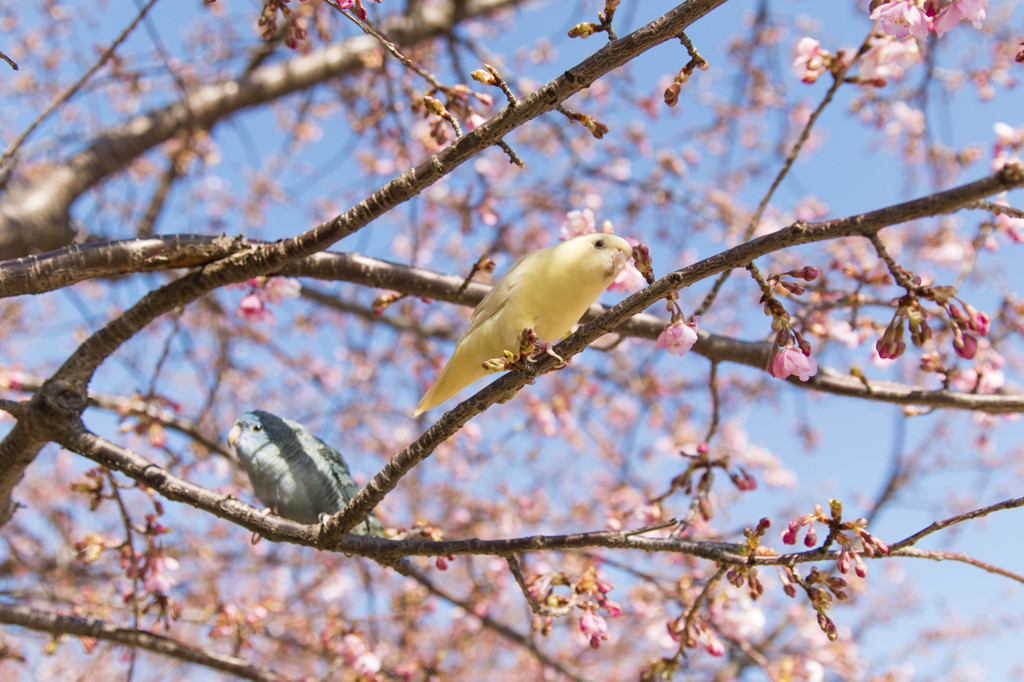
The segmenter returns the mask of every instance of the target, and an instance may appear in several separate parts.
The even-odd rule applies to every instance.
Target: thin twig
[[[0,57],[5,61],[11,66],[13,70],[18,71],[19,69],[18,65],[7,55],[4,52],[0,51]]]
[[[48,611],[13,605],[0,602],[0,622],[58,635],[68,635],[105,640],[128,646],[141,648],[182,661],[193,663],[248,679],[264,682],[280,682],[285,678],[266,668],[255,666],[241,659],[184,643],[166,636],[119,626],[96,618],[61,615]]]
[[[41,115],[23,132],[0,158],[0,169],[11,159],[23,143],[31,134],[51,113],[77,93],[94,74],[107,63],[117,49],[145,16],[157,0],[150,0],[146,6],[142,8],[136,17],[114,42],[103,52],[98,60],[76,83],[59,95]],[[14,64],[4,56],[12,65]]]
[[[818,106],[809,117],[801,132],[800,136],[790,151],[781,168],[763,197],[740,241],[745,242],[751,238],[759,225],[762,216],[775,192],[788,173],[810,136],[811,131],[824,109],[830,104],[839,88],[843,84],[846,74],[856,61],[867,52],[874,29],[871,30],[852,59],[845,61],[841,67],[834,75],[833,82]],[[724,271],[716,280],[711,290],[706,296],[694,314],[702,316],[713,303],[725,282],[729,277],[732,271]]]

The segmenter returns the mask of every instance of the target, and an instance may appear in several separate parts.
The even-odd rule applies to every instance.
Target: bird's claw
[[[260,516],[261,520],[265,520],[270,514],[275,513],[274,509],[270,507],[266,507],[260,512]],[[254,531],[250,539],[251,545],[256,545],[263,537],[256,531]]]
[[[318,522],[319,528],[321,534],[325,533],[327,529],[327,523],[332,516],[331,514],[324,513],[320,513],[318,518]]]
[[[538,361],[543,355],[547,355],[556,359],[559,363],[551,369],[556,370],[564,368],[567,364],[566,360],[553,351],[553,344],[545,342],[537,343],[536,350],[528,356],[527,361],[534,363]]]

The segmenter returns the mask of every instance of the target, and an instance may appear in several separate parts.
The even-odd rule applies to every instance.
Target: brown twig
[[[113,55],[115,51],[127,38],[156,2],[156,0],[150,0],[120,35],[100,56],[96,63],[74,84],[58,96],[36,120],[17,138],[0,158],[0,169],[13,157],[24,142],[39,125],[56,109],[76,94],[95,73],[106,64]],[[5,59],[17,69],[16,65],[4,55]]]
[[[179,660],[200,665],[244,678],[264,682],[281,682],[284,678],[268,669],[253,665],[241,659],[184,643],[166,636],[119,626],[95,618],[64,615],[25,606],[18,606],[0,602],[0,622],[58,635],[68,635],[109,641],[131,647],[137,647]]]
[[[761,218],[775,192],[789,172],[807,141],[816,122],[826,107],[830,104],[839,88],[844,83],[845,75],[857,60],[867,52],[873,32],[873,28],[862,43],[854,57],[843,63],[834,75],[833,82],[819,104],[809,117],[798,139],[791,149],[778,173],[762,198],[740,241],[745,242],[750,239],[758,227]],[[731,272],[726,270],[717,278],[711,290],[694,313],[701,316],[710,308]]]

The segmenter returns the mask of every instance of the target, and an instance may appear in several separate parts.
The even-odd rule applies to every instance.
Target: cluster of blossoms
[[[867,520],[862,518],[852,522],[841,522],[842,504],[833,498],[830,502],[830,515],[826,514],[820,505],[815,505],[815,512],[798,518],[790,522],[782,537],[784,544],[795,545],[801,527],[808,526],[804,541],[806,547],[814,547],[818,541],[813,524],[818,523],[828,526],[830,532],[829,537],[839,544],[841,548],[838,566],[840,572],[845,574],[849,571],[850,561],[854,561],[856,574],[863,579],[867,573],[867,568],[859,554],[863,553],[871,556],[888,554],[889,548],[887,544],[866,531]],[[862,542],[860,551],[853,549],[853,537]]]
[[[606,597],[614,586],[599,578],[596,567],[591,565],[574,581],[566,572],[544,572],[528,581],[527,586],[530,595],[546,614],[534,616],[533,629],[547,636],[551,631],[554,616],[567,614],[574,606],[583,610],[579,622],[579,630],[587,639],[591,647],[599,649],[600,641],[607,639],[609,631],[605,618],[598,613],[598,609],[604,609],[612,618],[621,615],[621,606]],[[566,585],[572,590],[568,596],[556,593],[553,588]]]
[[[246,284],[250,287],[250,293],[242,298],[235,312],[235,316],[249,323],[262,322],[274,323],[274,316],[267,306],[269,304],[279,304],[285,299],[299,296],[301,286],[297,279],[276,276],[271,278],[261,277],[248,280]]]
[[[841,68],[842,64],[837,56],[826,50],[822,50],[819,41],[809,37],[804,37],[797,44],[795,51],[796,55],[792,66],[796,75],[800,77],[802,82],[810,84],[816,82],[819,76],[827,70],[831,70],[837,66]]]
[[[793,375],[806,382],[817,373],[817,364],[815,359],[811,357],[811,346],[799,331],[792,326],[788,313],[780,302],[766,293],[762,298],[766,315],[772,316],[772,329],[777,332],[767,369],[773,377],[783,379]],[[809,282],[819,278],[819,270],[809,265],[801,269],[770,276],[767,283],[792,295],[802,295],[805,291],[804,286],[795,282],[784,281],[782,277],[787,276]]]
[[[922,41],[926,40],[930,32],[940,37],[962,21],[969,21],[979,30],[987,12],[987,0],[891,0],[876,5],[870,14],[870,18],[880,22],[882,29],[888,34],[900,39],[910,35]]]
[[[277,14],[280,11],[285,21],[285,43],[292,49],[296,49],[301,41],[307,39],[307,32],[298,22],[295,13],[288,5],[292,0],[264,0],[264,4],[258,24],[262,37],[268,41],[274,38],[278,31]],[[331,4],[339,10],[353,9],[364,22],[368,15],[362,4],[363,0],[334,0]],[[205,0],[205,4],[213,4],[217,0]],[[375,0],[378,4],[382,0]]]
[[[993,170],[998,170],[1008,163],[1021,162],[1021,154],[1024,149],[1024,127],[1015,128],[1005,123],[997,122],[993,126],[996,137],[991,165]]]
[[[870,19],[878,21],[885,35],[873,36],[869,48],[860,61],[859,83],[882,87],[891,79],[901,80],[907,67],[921,61],[922,57],[917,41],[927,41],[930,32],[940,37],[962,21],[971,21],[975,28],[980,28],[987,12],[987,0],[891,0],[883,3],[876,0],[872,5]],[[804,83],[813,83],[826,71],[837,73],[846,67],[854,51],[840,50],[835,54],[821,48],[819,41],[804,36],[796,45],[793,70]]]
[[[343,635],[338,651],[345,663],[364,680],[375,680],[379,679],[376,674],[381,670],[382,662],[379,656],[370,650],[362,638],[355,634],[350,634]]]
[[[921,61],[922,57],[917,42],[911,38],[903,39],[894,39],[890,36],[872,37],[869,48],[860,61],[858,80],[861,84],[882,87],[886,85],[890,79],[900,80],[910,66]],[[809,37],[804,37],[797,43],[792,67],[795,74],[805,83],[814,83],[825,72],[837,73],[848,66],[851,52],[840,49],[836,55],[821,48],[819,41]]]
[[[220,609],[213,621],[214,626],[209,635],[216,638],[230,637],[239,645],[248,645],[250,635],[263,632],[264,622],[269,615],[268,610],[263,606],[258,604],[249,608],[244,612],[232,603],[226,603]]]
[[[156,537],[171,532],[171,529],[159,523],[157,513],[146,514],[146,524],[142,532],[146,540],[146,551],[141,553],[127,548],[122,550],[122,564],[127,578],[142,581],[142,588],[149,596],[150,600],[143,610],[147,612],[153,609],[160,620],[169,629],[172,620],[177,620],[181,613],[181,608],[169,595],[172,588],[179,582],[171,573],[178,570],[180,565],[176,559],[165,554],[156,541]],[[136,596],[133,589],[127,589],[121,594],[125,603],[131,602]],[[158,506],[158,512],[163,510]]]
[[[830,509],[827,515],[820,505],[815,505],[814,513],[792,520],[781,538],[786,545],[795,545],[800,529],[804,526],[808,527],[804,542],[805,546],[812,547],[818,543],[813,524],[820,523],[828,527],[829,533],[823,549],[827,549],[832,542],[840,544],[840,555],[837,566],[841,574],[848,574],[852,561],[857,575],[863,579],[867,574],[867,567],[860,555],[865,554],[870,557],[887,554],[890,550],[887,544],[866,531],[866,520],[862,518],[852,522],[841,521],[842,504],[833,498],[829,503]],[[837,628],[826,612],[830,608],[833,597],[841,601],[849,598],[844,591],[847,586],[846,580],[813,567],[805,578],[800,578],[791,566],[780,566],[779,573],[784,591],[791,598],[795,597],[797,584],[803,588],[817,614],[818,625],[832,642],[838,638]],[[859,540],[861,548],[855,549],[853,545],[855,540]]]
[[[709,624],[700,619],[694,619],[689,633],[685,632],[686,619],[684,615],[668,624],[668,633],[673,640],[681,643],[684,648],[695,648],[701,645],[711,656],[722,657],[725,653],[725,645]],[[685,641],[683,635],[687,635]]]
[[[181,413],[183,408],[181,404],[163,396],[153,395],[144,398],[140,393],[136,392],[131,399],[118,405],[117,410],[122,422],[120,432],[132,431],[138,435],[146,437],[151,446],[162,448],[166,445],[166,432],[158,415],[163,409],[169,409],[176,413]],[[136,418],[137,422],[133,425],[128,418]]]
[[[945,310],[949,318],[953,335],[953,346],[956,354],[965,359],[973,359],[978,351],[978,336],[987,336],[990,329],[990,318],[956,296],[957,290],[954,286],[940,286],[923,289],[926,295]],[[915,294],[909,293],[899,299],[895,315],[876,344],[876,350],[881,359],[895,359],[904,353],[907,347],[904,341],[904,321],[911,332],[911,340],[918,348],[933,336],[927,321],[928,316]],[[955,301],[962,307],[956,306]]]

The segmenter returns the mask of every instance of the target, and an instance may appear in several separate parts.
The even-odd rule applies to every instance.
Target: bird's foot
[[[534,363],[546,355],[554,358],[559,362],[556,366],[552,368],[552,371],[564,368],[568,364],[565,360],[553,350],[554,344],[543,342],[538,342],[534,351],[527,357],[527,361]]]
[[[267,507],[263,509],[260,513],[260,519],[267,519],[265,518],[276,511],[272,508]],[[256,545],[263,537],[256,531],[254,531],[250,539],[251,545]]]
[[[318,517],[318,521],[319,529],[321,534],[325,533],[327,529],[327,523],[332,516],[331,514],[324,513],[320,513]]]

